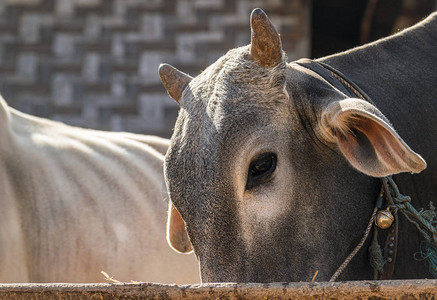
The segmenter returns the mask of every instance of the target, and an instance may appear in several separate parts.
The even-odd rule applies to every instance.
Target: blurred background
[[[259,7],[264,9],[281,34],[283,45],[290,61],[305,57],[317,58],[353,47],[396,32],[419,21],[437,8],[437,0],[264,0],[50,0],[0,0],[0,92],[9,105],[23,112],[83,127],[105,130],[124,131],[170,137],[179,107],[166,93],[160,82],[157,71],[160,62],[167,62],[189,74],[195,76],[231,48],[248,44],[250,39],[249,16],[252,8]]]

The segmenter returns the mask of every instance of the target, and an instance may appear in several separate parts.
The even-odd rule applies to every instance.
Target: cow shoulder
[[[5,100],[0,96],[0,137],[2,141],[7,137],[10,126],[10,115],[9,108]]]

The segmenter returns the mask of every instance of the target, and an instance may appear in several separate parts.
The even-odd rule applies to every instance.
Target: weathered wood
[[[396,280],[394,281],[364,281],[331,283],[327,282],[301,283],[283,283],[261,284],[257,283],[243,284],[230,283],[193,285],[167,285],[152,283],[112,283],[78,284],[55,283],[43,284],[0,284],[0,299],[128,299],[265,299],[330,299],[334,298],[345,299],[437,299],[437,280]]]

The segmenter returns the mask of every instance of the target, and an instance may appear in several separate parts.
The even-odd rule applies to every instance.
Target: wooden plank
[[[273,283],[269,284],[251,283],[247,284],[227,283],[192,285],[168,285],[153,283],[107,283],[85,284],[52,283],[42,284],[0,284],[0,299],[129,299],[266,299],[330,299],[334,298],[345,299],[437,299],[437,280],[426,280],[363,281],[331,283],[327,282],[301,283]]]

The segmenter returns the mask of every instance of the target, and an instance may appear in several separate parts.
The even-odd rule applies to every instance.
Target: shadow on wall
[[[370,42],[397,32],[418,22],[435,10],[437,9],[437,0],[356,0],[352,2],[347,0],[313,0],[312,17],[312,46],[311,57],[316,58],[328,55]]]

